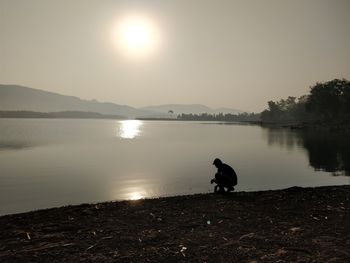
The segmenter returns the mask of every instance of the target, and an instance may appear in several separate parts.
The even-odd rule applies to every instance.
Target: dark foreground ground
[[[0,217],[0,262],[162,262],[345,262],[350,262],[350,186],[335,186],[315,188],[290,188],[285,190],[257,192],[240,192],[227,195],[209,194],[173,197],[147,200],[115,202],[64,207]]]

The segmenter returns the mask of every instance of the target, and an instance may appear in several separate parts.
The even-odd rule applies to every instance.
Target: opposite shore
[[[239,119],[235,120],[205,119],[198,118],[198,119],[177,118],[175,117],[171,118],[163,117],[140,117],[134,119],[144,121],[189,121],[206,122],[206,121],[223,124],[240,124],[259,125],[265,127],[272,127],[286,128],[294,130],[323,130],[347,132],[350,131],[350,120],[334,120],[322,121],[318,120],[302,121],[273,121],[251,120],[243,120]],[[105,119],[124,120],[128,120],[128,118],[122,116],[116,115],[103,114],[95,112],[73,111],[49,112],[19,111],[0,111],[0,118],[8,118],[31,119]]]
[[[214,194],[201,194],[131,201],[111,202],[62,207],[4,216],[0,217],[0,262],[220,262],[346,262],[350,257],[350,185],[309,188],[294,187],[282,190],[251,192],[238,192],[226,195]]]

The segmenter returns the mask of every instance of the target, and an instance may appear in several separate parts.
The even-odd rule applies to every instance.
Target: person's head
[[[218,168],[222,165],[222,161],[218,158],[216,158],[213,163],[213,165],[214,165]]]

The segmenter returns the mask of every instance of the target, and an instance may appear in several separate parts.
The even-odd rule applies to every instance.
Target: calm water
[[[294,186],[311,186],[349,184],[350,143],[346,136],[341,137],[322,133],[299,133],[281,129],[269,129],[256,126],[190,122],[90,120],[46,119],[0,119],[0,214],[5,214],[63,205],[112,200],[131,199],[182,194],[210,192],[214,188],[209,182],[215,172],[215,167],[211,165],[214,158],[218,157],[234,167],[239,177],[238,191],[244,191],[284,188]]]

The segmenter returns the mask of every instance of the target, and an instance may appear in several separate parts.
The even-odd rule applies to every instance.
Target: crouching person
[[[218,169],[214,179],[211,180],[211,184],[216,183],[216,185],[214,188],[214,192],[219,192],[221,193],[234,191],[234,186],[237,185],[237,177],[236,173],[232,167],[222,162],[220,159],[216,158],[213,163],[216,167]],[[225,188],[227,189],[225,192]]]

